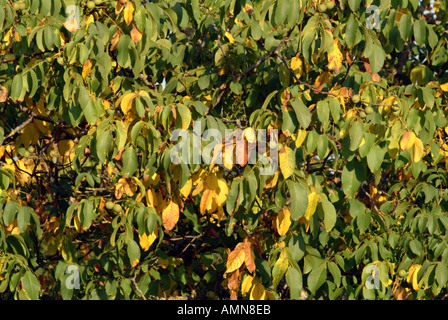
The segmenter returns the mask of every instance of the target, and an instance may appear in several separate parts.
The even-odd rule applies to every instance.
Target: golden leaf
[[[88,27],[91,22],[92,24],[95,20],[94,21],[94,17],[92,14],[90,15],[86,18],[86,27]]]
[[[315,212],[317,207],[318,202],[320,198],[318,194],[315,192],[310,192],[312,193],[308,194],[308,206],[305,214],[305,218],[309,221]]]
[[[92,63],[90,59],[87,59],[83,66],[82,73],[82,78],[85,80],[87,76],[91,75]]]
[[[293,173],[294,172],[295,164],[295,158],[293,150],[288,147],[285,147],[280,150],[279,155],[279,163],[280,169],[285,179],[289,178]]]
[[[192,189],[192,181],[190,177],[181,189],[180,188],[180,193],[182,194],[184,198],[187,198],[189,195]]]
[[[339,73],[339,71],[342,66],[343,55],[342,54],[339,48],[339,42],[336,37],[332,46],[328,52],[328,68],[335,71],[335,73]]]
[[[134,98],[135,99],[137,95],[138,94],[132,93],[127,93],[122,96],[120,105],[122,110],[125,115],[131,110]]]
[[[301,78],[300,77],[303,73],[303,65],[302,60],[298,57],[294,57],[291,59],[290,66],[291,68],[294,72],[297,78]]]
[[[241,294],[244,296],[249,292],[253,284],[254,277],[250,276],[251,275],[246,275],[243,280],[241,286]]]
[[[162,220],[164,228],[169,231],[172,230],[177,223],[179,219],[179,208],[178,204],[171,199],[168,202],[162,211]]]
[[[142,249],[142,250],[147,251],[148,251],[150,247],[157,237],[158,230],[156,225],[153,231],[150,235],[146,235],[146,233],[141,236],[139,236],[139,242]]]
[[[260,283],[255,283],[252,288],[250,295],[250,300],[265,300],[266,298],[266,292],[264,286]]]
[[[419,162],[422,158],[424,154],[424,147],[422,141],[418,138],[416,138],[414,143],[413,154],[414,158],[413,159],[414,162]]]
[[[408,131],[404,133],[400,141],[400,146],[403,151],[410,149],[414,144],[416,139],[416,137],[415,133],[411,131]]]
[[[297,137],[295,141],[296,148],[299,148],[302,144],[306,137],[307,133],[307,131],[303,129],[300,129],[298,132]]]
[[[233,44],[235,41],[233,37],[230,33],[231,32],[226,31],[225,34],[225,35],[229,41],[229,42]]]
[[[277,233],[281,236],[285,235],[289,229],[291,224],[291,220],[290,211],[287,207],[286,209],[280,209],[276,218],[276,225]]]
[[[130,25],[133,19],[133,14],[135,10],[135,5],[132,1],[128,1],[123,11],[123,13],[124,19],[127,25]]]
[[[230,273],[240,268],[243,263],[244,263],[245,259],[244,243],[239,243],[231,253],[229,254],[226,265],[226,272],[224,273]]]

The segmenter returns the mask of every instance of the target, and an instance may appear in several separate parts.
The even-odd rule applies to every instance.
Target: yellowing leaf
[[[266,292],[264,286],[260,283],[255,283],[252,288],[250,295],[250,300],[265,300],[266,298]]]
[[[315,192],[310,192],[312,193],[308,194],[308,206],[305,214],[305,218],[309,221],[313,215],[316,210],[318,202],[320,198],[318,194]]]
[[[89,76],[91,73],[92,63],[90,59],[87,59],[83,66],[82,73],[82,78],[85,80],[87,76]]]
[[[413,160],[414,162],[418,162],[422,159],[424,152],[424,147],[422,141],[418,138],[416,138],[414,143],[413,154]]]
[[[251,275],[246,275],[243,280],[241,286],[241,294],[244,296],[249,292],[253,284],[254,277],[250,276]]]
[[[217,181],[218,187],[215,193],[216,195],[216,200],[219,206],[223,205],[226,201],[229,190],[226,181],[223,179],[218,179]]]
[[[136,43],[138,43],[142,38],[142,34],[137,28],[135,23],[133,23],[133,28],[130,33],[132,40]]]
[[[123,13],[124,19],[127,25],[130,25],[133,19],[133,14],[135,10],[135,5],[132,1],[128,1],[123,11]]]
[[[229,41],[229,42],[233,44],[235,41],[233,37],[230,33],[231,32],[226,31],[225,34],[225,35]]]
[[[165,229],[169,231],[172,230],[177,223],[179,219],[179,207],[177,203],[172,200],[169,200],[166,205],[164,209],[162,211],[162,222]]]
[[[297,57],[293,57],[291,60],[290,65],[291,68],[294,72],[297,78],[300,78],[303,72],[303,64],[301,59]]]
[[[134,267],[138,265],[139,261],[139,259],[134,259],[136,260],[132,261],[132,267]]]
[[[252,273],[255,271],[256,267],[254,259],[254,254],[252,248],[252,244],[250,241],[246,241],[245,240],[243,249],[245,254],[245,264],[248,271]]]
[[[87,28],[89,24],[94,22],[95,20],[94,21],[94,17],[93,15],[89,15],[86,19],[86,26]]]
[[[180,192],[185,198],[188,197],[192,189],[192,182],[191,178],[189,178],[182,188],[181,187]]]
[[[440,87],[444,92],[448,92],[448,81],[447,83],[440,85]]]
[[[244,245],[243,243],[239,243],[231,253],[229,254],[226,265],[226,272],[224,273],[230,273],[236,270],[241,267],[245,260],[245,256]]]
[[[280,150],[279,157],[279,163],[280,169],[285,179],[289,178],[293,173],[294,172],[295,164],[295,158],[293,150],[288,147],[285,147]]]
[[[289,229],[291,224],[291,220],[290,211],[287,207],[286,209],[280,209],[276,218],[276,226],[278,234],[281,236],[285,235]]]
[[[342,54],[338,46],[339,42],[337,39],[334,39],[334,42],[332,46],[328,52],[328,68],[335,71],[335,73],[339,73],[339,71],[342,66],[343,55]]]
[[[158,230],[156,225],[153,231],[150,235],[147,235],[146,233],[141,236],[139,236],[139,242],[142,249],[142,250],[146,251],[149,250],[150,247],[157,237]]]
[[[416,139],[416,137],[415,133],[411,131],[408,131],[404,133],[400,141],[400,146],[403,151],[410,149],[414,144]]]
[[[264,188],[268,188],[268,189],[272,188],[276,186],[278,181],[279,171],[277,170],[274,175],[274,176],[268,179],[266,183]]]
[[[300,129],[298,132],[297,137],[295,141],[296,148],[299,148],[302,144],[306,137],[307,133],[307,131],[303,129]]]
[[[207,210],[208,211],[211,212],[212,208],[213,196],[213,191],[209,189],[206,189],[203,193],[200,204],[200,212],[201,214],[205,214]]]
[[[134,93],[127,93],[122,96],[120,105],[122,110],[125,115],[130,111],[132,107],[133,101],[137,95]]]

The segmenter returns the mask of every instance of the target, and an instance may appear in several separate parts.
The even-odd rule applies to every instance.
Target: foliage
[[[136,1],[25,0],[16,3],[0,0],[1,47],[0,80],[1,123],[0,130],[0,298],[13,299],[147,299],[180,296],[195,298],[300,299],[430,299],[447,297],[448,253],[447,133],[447,36],[444,29],[448,18],[446,1],[389,0],[348,0],[323,2],[316,0],[200,0]],[[192,137],[195,121],[200,121],[201,129],[218,129],[224,138],[227,129],[279,129],[278,144],[270,146],[270,157],[278,146],[279,169],[270,175],[261,174],[262,162],[249,163],[246,155],[240,164],[172,163],[170,155],[177,142],[171,138],[176,129],[186,129]],[[210,141],[202,138],[193,150],[212,151],[215,161],[222,150],[208,146]],[[66,270],[79,270],[79,289],[68,286],[75,273]],[[253,138],[248,130],[241,138],[248,146]]]

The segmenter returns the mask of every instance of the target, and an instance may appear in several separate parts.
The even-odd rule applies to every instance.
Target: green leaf
[[[290,290],[290,299],[293,300],[297,300],[301,297],[301,293],[303,285],[302,280],[302,274],[300,270],[295,268],[291,266],[290,265],[286,273],[286,283],[287,283]]]
[[[139,262],[141,257],[141,253],[140,248],[136,241],[135,241],[132,239],[130,239],[127,243],[127,252],[131,266],[135,266]]]
[[[373,172],[375,172],[380,169],[383,162],[386,151],[387,150],[383,149],[377,145],[374,145],[370,150],[367,156],[367,163],[369,167],[369,169]]]
[[[290,210],[291,218],[296,221],[305,215],[308,204],[308,195],[306,190],[299,182],[295,182],[291,180],[286,180],[286,182],[291,198]]]
[[[414,34],[414,38],[416,42],[419,46],[424,46],[426,42],[427,31],[426,24],[425,20],[421,19],[420,19],[416,21],[415,21],[413,25]]]
[[[409,246],[412,252],[416,255],[420,255],[422,253],[423,247],[421,243],[418,240],[414,239],[409,244]]]
[[[22,75],[20,74],[18,74],[14,76],[11,86],[10,95],[13,100],[17,100],[19,98],[22,91],[23,86],[23,82]]]
[[[132,146],[128,146],[122,154],[123,164],[121,172],[124,176],[129,177],[131,176],[137,171],[138,167],[138,159],[136,151],[134,147]]]
[[[8,202],[7,202],[3,210],[3,220],[5,225],[8,226],[10,225],[15,218],[16,216],[17,210],[18,212],[17,203],[14,201],[10,201]]]
[[[307,285],[312,295],[315,295],[317,291],[325,282],[327,278],[327,269],[325,264],[321,264],[313,267],[307,278]]]
[[[370,54],[368,58],[369,58],[370,66],[372,74],[375,74],[379,72],[383,67],[385,59],[385,55],[384,51],[382,47],[376,44],[373,47],[372,53]]]
[[[297,119],[301,125],[303,129],[304,129],[308,128],[311,122],[311,114],[309,110],[300,99],[295,99],[290,101],[292,107],[296,115]]]
[[[358,160],[354,159],[347,164],[343,169],[341,176],[342,186],[344,192],[349,198],[353,197],[363,181],[366,179],[366,173],[364,167]]]
[[[22,287],[23,289],[26,293],[30,300],[37,300],[39,299],[40,291],[41,288],[40,283],[36,276],[30,271],[28,270],[23,276],[21,280]]]
[[[345,41],[348,46],[351,47],[355,44],[356,39],[356,35],[358,31],[358,23],[356,19],[355,19],[353,15],[351,15],[346,25],[345,30]],[[353,0],[356,1],[361,2],[358,0]]]
[[[412,28],[412,15],[410,14],[403,14],[400,19],[399,27],[398,27],[400,35],[403,40],[408,40],[410,36]]]
[[[326,231],[329,232],[335,226],[337,218],[337,214],[333,204],[329,201],[325,195],[321,194],[320,197],[321,201],[320,204],[322,208],[324,215],[324,223]]]
[[[363,127],[360,122],[355,120],[351,126],[350,129],[349,133],[350,141],[350,150],[353,151],[357,150],[361,142],[364,135],[364,132]]]

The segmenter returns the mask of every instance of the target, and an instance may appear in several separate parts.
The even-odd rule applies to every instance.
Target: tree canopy
[[[160,1],[0,0],[0,299],[156,299],[181,296],[199,299],[442,299],[447,296],[448,266],[447,118],[448,76],[447,0],[170,0]],[[174,161],[176,151],[184,161]]]

